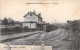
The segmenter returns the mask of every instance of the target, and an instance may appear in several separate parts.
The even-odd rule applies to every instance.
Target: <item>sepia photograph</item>
[[[80,0],[0,0],[0,50],[80,50]]]

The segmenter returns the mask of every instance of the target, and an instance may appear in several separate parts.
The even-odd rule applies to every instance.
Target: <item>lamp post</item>
[[[31,25],[33,22],[34,21],[30,21],[30,33],[31,35],[31,26],[33,25]]]
[[[31,21],[30,23],[30,35],[31,33]]]

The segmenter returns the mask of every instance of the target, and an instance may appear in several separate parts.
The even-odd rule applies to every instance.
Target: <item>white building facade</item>
[[[24,17],[24,21],[25,20],[23,23],[23,27],[28,27],[29,29],[42,30],[43,30],[43,25],[46,23],[43,23],[41,15],[41,13],[37,14],[34,12],[36,11],[32,12],[28,12]]]

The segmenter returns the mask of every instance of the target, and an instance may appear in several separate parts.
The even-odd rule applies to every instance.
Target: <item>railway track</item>
[[[22,36],[11,38],[3,40],[0,41],[0,43],[8,42],[11,41],[19,39],[28,37],[32,35],[34,35],[42,32],[38,32],[36,33],[30,34]]]

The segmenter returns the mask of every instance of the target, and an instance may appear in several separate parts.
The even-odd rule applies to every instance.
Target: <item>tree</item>
[[[70,47],[72,50],[79,50],[80,46],[79,48],[80,44],[80,38],[79,40],[80,36],[79,34],[80,32],[80,20],[75,20],[73,21],[67,21],[67,22],[69,25],[71,32],[71,36],[72,40],[71,43],[72,43]]]
[[[7,18],[4,18],[2,22],[3,25],[8,25],[8,21]]]
[[[79,26],[80,25],[78,21],[79,20],[76,20],[72,21],[72,27],[71,25],[72,29],[73,33],[74,32],[78,31],[78,33],[80,29]]]
[[[8,24],[10,25],[14,25],[14,20],[10,18],[8,18]]]

